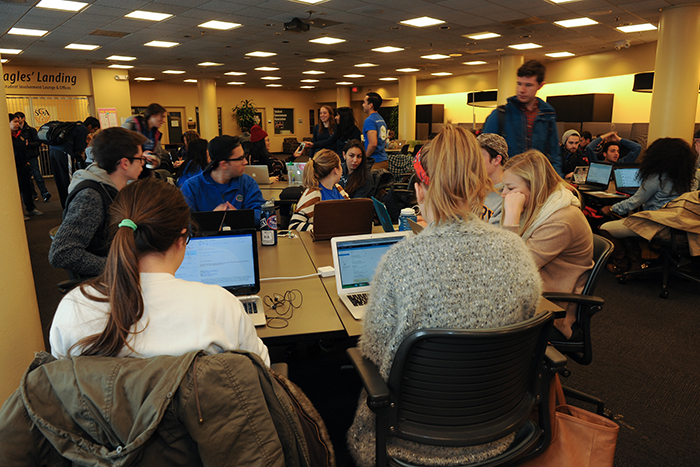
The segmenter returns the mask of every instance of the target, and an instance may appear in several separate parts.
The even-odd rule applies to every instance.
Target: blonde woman
[[[442,328],[461,329],[496,327],[517,323],[533,317],[542,289],[540,276],[527,248],[517,236],[480,220],[477,214],[482,211],[483,199],[491,189],[480,147],[473,135],[461,128],[448,126],[423,148],[413,164],[419,181],[415,185],[418,202],[429,226],[416,236],[398,243],[387,253],[378,266],[372,282],[372,289],[359,345],[363,355],[376,365],[384,379],[388,378],[396,350],[407,335],[418,329]],[[504,451],[514,438],[512,434],[503,439],[489,444],[460,448],[439,448],[398,440],[392,446],[392,454],[407,462],[425,465],[461,465],[489,459]],[[364,393],[360,398],[354,422],[348,434],[349,448],[358,467],[373,466],[375,458],[374,414],[368,409]]]
[[[290,230],[306,231],[313,229],[314,205],[319,202],[329,200],[349,199],[348,195],[338,183],[342,175],[341,159],[335,152],[326,149],[317,152],[313,159],[309,160],[304,169],[303,182],[305,190],[297,204],[297,208],[291,218],[289,226]]]
[[[504,200],[502,226],[522,237],[532,253],[543,280],[545,292],[581,293],[593,264],[593,239],[590,227],[580,209],[580,202],[568,184],[561,179],[545,156],[537,150],[531,150],[511,158],[504,167],[502,196]],[[571,304],[567,310],[566,318],[555,320],[555,326],[567,340],[572,336],[572,325],[575,320],[575,305]]]

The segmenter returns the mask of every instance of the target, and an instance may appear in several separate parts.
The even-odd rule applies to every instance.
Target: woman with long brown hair
[[[111,225],[114,235],[104,274],[86,282],[66,295],[58,306],[50,332],[51,351],[58,358],[78,355],[147,357],[159,355],[181,355],[190,351],[201,349],[211,354],[228,350],[241,349],[256,353],[269,365],[268,351],[255,332],[252,322],[238,299],[221,287],[177,279],[173,276],[184,259],[190,227],[190,211],[181,193],[175,186],[150,177],[131,184],[120,191],[111,208]]]
[[[306,145],[311,147],[309,158],[313,157],[315,153],[322,149],[329,149],[334,150],[336,146],[337,137],[335,113],[332,107],[328,105],[322,105],[319,111],[319,123],[314,126],[312,140],[311,144]]]
[[[350,140],[343,148],[342,176],[339,183],[345,190],[351,198],[363,198],[371,196],[374,188],[374,181],[371,172],[371,167],[374,162],[374,159],[367,160],[363,143],[358,140]]]

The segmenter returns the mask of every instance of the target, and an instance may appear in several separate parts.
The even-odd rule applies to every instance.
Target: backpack
[[[53,146],[61,145],[65,143],[69,134],[78,125],[82,122],[69,122],[51,121],[41,126],[37,133],[38,139],[41,142]]]

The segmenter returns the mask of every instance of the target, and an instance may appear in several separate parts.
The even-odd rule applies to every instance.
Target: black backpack
[[[41,126],[37,133],[39,141],[50,146],[62,145],[66,140],[69,133],[78,125],[82,122],[69,122],[51,121]]]

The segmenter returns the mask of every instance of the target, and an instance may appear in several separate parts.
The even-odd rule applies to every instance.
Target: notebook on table
[[[628,194],[634,194],[640,186],[640,182],[638,178],[639,167],[633,167],[621,168],[615,167],[613,171],[617,191]]]
[[[392,224],[390,215],[387,209],[385,204],[373,197],[371,197],[375,210],[375,211],[384,231],[387,232],[394,232],[395,230],[393,224]]]
[[[363,319],[366,309],[371,283],[380,260],[393,245],[407,238],[409,231],[396,232],[331,238],[331,244],[335,273],[337,292],[342,302],[356,320]]]
[[[361,198],[357,199],[330,200],[318,202],[314,207],[312,236],[314,241],[321,240],[327,240],[339,236],[366,234],[371,234],[374,215],[374,209],[372,200]]]
[[[230,210],[226,211],[200,211],[191,213],[191,217],[196,227],[193,233],[196,236],[206,236],[224,230],[243,230],[256,229],[254,210]]]
[[[262,300],[257,294],[260,289],[260,283],[257,247],[257,237],[255,229],[246,231],[225,231],[212,236],[190,238],[189,242],[186,247],[185,258],[175,274],[176,278],[221,286],[239,298],[255,326],[264,326],[266,322]]]
[[[576,186],[579,191],[605,191],[608,187],[613,167],[611,164],[603,163],[591,162],[587,174],[585,184]]]
[[[244,169],[244,173],[250,176],[260,185],[268,185],[272,183],[270,180],[268,165],[247,165]]]

